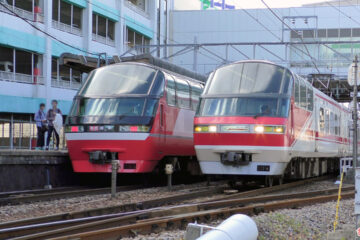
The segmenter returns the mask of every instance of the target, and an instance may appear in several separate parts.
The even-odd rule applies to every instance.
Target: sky
[[[297,7],[305,4],[309,4],[319,2],[323,2],[326,0],[265,0],[265,1],[270,7],[275,8]],[[235,5],[236,8],[265,8],[264,4],[259,0],[226,0],[226,3],[231,5]],[[175,8],[177,10],[199,10],[201,5],[200,0],[174,0]],[[221,0],[217,0],[215,1],[219,1]]]

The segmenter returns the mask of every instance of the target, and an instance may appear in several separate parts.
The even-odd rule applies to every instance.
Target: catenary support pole
[[[119,166],[119,161],[117,160],[112,160],[111,163],[112,168],[111,181],[111,198],[115,198],[116,194],[117,180],[117,173]]]
[[[354,106],[352,107],[354,108],[353,111],[353,164],[355,169],[358,165],[357,158],[357,150],[358,146],[357,141],[357,122],[358,118],[357,109],[357,96],[358,92],[357,88],[357,84],[358,78],[357,80],[358,64],[358,58],[356,54],[354,62],[354,85],[353,92],[354,90],[353,102]]]
[[[353,105],[354,103],[353,110],[353,165],[355,169],[355,185],[356,189],[355,200],[355,205],[356,225],[356,229],[358,229],[360,225],[360,201],[359,203],[360,197],[360,191],[359,187],[360,181],[359,182],[360,173],[360,169],[357,167],[359,166],[357,157],[358,153],[358,141],[357,130],[358,126],[357,122],[358,120],[357,105],[357,99],[358,91],[357,87],[358,78],[357,80],[358,74],[358,57],[356,54],[354,61],[354,88]],[[357,234],[357,238],[355,239],[359,239],[359,234]]]

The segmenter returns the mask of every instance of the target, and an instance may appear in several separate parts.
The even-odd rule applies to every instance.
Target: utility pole
[[[358,84],[358,57],[356,54],[353,64],[354,71],[352,77],[353,75],[353,93],[354,91],[353,100],[353,105],[354,103],[353,110],[353,166],[355,169],[355,204],[356,226],[356,235],[357,235],[356,239],[359,239],[360,235],[359,227],[360,225],[360,178],[360,168],[357,167],[360,166],[360,165],[357,158],[358,152],[358,138],[357,133],[358,123],[357,125],[358,117],[357,106]]]
[[[358,141],[357,130],[358,126],[357,122],[358,118],[357,107],[357,97],[358,93],[357,84],[358,78],[357,80],[358,72],[358,58],[356,54],[355,59],[353,62],[354,64],[354,80],[353,93],[354,91],[353,102],[354,106],[353,107],[353,164],[355,169],[356,169],[358,165],[357,158],[357,152],[358,146],[357,139]]]

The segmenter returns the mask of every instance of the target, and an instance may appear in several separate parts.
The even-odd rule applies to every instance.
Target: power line
[[[297,35],[297,33],[298,32],[293,29],[278,16],[267,4],[264,0],[261,0],[262,2],[273,15],[286,26],[292,31],[296,33]],[[306,45],[304,44],[305,49],[315,68],[320,75],[320,71],[317,66]],[[303,37],[299,35],[299,36],[301,40],[303,44],[304,42]]]
[[[32,27],[38,31],[61,43],[72,48],[80,51],[86,53],[93,55],[99,55],[96,53],[90,52],[77,47],[67,43],[55,37],[39,28],[31,23],[25,18],[22,17],[15,12],[9,8],[4,3],[0,1],[0,5],[7,9],[7,10],[13,14],[17,17],[21,19],[31,26]]]
[[[351,20],[358,24],[359,26],[360,24],[360,22],[356,20],[342,11],[341,12],[340,7],[336,7],[329,2],[324,2],[335,9],[340,13],[347,17]]]
[[[240,7],[240,9],[246,13],[246,14],[260,25],[271,34],[277,39],[281,42],[282,42],[282,39],[271,31],[267,26],[258,20],[259,19],[255,17],[245,9]],[[295,46],[289,46],[293,48],[294,48],[303,53],[304,53],[304,51]],[[301,57],[304,61],[305,60],[302,55],[301,55],[295,51],[294,52],[294,53]]]

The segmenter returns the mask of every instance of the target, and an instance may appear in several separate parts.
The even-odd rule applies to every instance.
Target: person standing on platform
[[[47,130],[47,122],[46,115],[44,111],[45,107],[45,103],[41,103],[39,107],[39,109],[35,114],[34,118],[36,122],[37,130],[37,142],[36,149],[42,149],[44,146],[45,138],[44,140],[44,135]]]
[[[57,108],[58,103],[57,100],[52,100],[52,108],[48,110],[46,117],[48,121],[48,134],[46,144],[46,150],[50,149],[49,148],[50,141],[53,133],[55,134],[56,142],[56,150],[60,149],[59,148],[59,143],[60,141],[59,134],[54,127],[54,125],[53,123],[57,114],[63,115],[62,114],[61,109]]]

